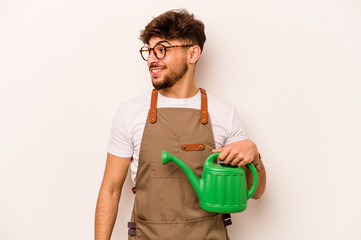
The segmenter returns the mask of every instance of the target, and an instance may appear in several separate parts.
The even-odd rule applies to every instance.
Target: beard
[[[152,84],[154,88],[158,90],[163,89],[169,88],[175,85],[179,80],[183,78],[183,76],[187,73],[188,69],[188,66],[186,62],[184,61],[183,63],[176,67],[172,70],[168,74],[164,75],[164,79],[161,81],[157,82],[153,81],[157,78],[153,79],[152,77]],[[157,67],[156,65],[152,65],[151,67]],[[167,69],[168,69],[168,67],[164,68]]]

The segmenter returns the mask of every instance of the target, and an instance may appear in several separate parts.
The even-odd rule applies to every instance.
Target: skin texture
[[[151,73],[152,83],[154,88],[159,90],[162,89],[170,88],[180,80],[184,77],[188,70],[188,66],[184,58],[180,62],[176,61],[167,61],[162,63],[156,62],[150,62],[149,66],[149,70]],[[155,45],[161,44],[165,46],[171,46],[171,44],[167,41],[158,41]],[[162,74],[156,73],[152,74],[151,70],[157,70],[166,71]],[[171,51],[175,49],[170,48],[169,47],[167,51]],[[154,53],[152,53],[153,55],[154,57]],[[169,59],[168,57],[166,60]],[[172,57],[169,58],[172,59]],[[175,59],[178,60],[180,59]]]
[[[118,157],[108,153],[104,175],[99,194],[96,208],[95,219],[95,240],[109,240],[116,220],[118,209],[119,200],[121,195],[122,188],[127,174],[131,158],[124,158]]]
[[[162,59],[157,59],[152,52],[148,59],[147,63],[151,76],[153,86],[158,87],[160,94],[167,97],[174,98],[188,98],[196,95],[199,90],[195,85],[194,76],[195,65],[201,54],[201,48],[196,45],[188,48],[173,48],[167,49],[166,57]],[[105,171],[97,203],[95,218],[95,240],[109,240],[116,220],[119,201],[122,189],[128,170],[131,158],[121,158],[108,153]],[[251,162],[259,165],[259,169],[258,175],[259,181],[257,189],[252,198],[256,199],[260,198],[265,189],[266,179],[266,173],[262,162],[259,158],[259,154],[256,145],[249,139],[232,143],[222,148],[213,150],[213,152],[221,152],[219,158],[227,163],[234,165],[243,166]],[[154,47],[158,42],[165,41],[163,45],[179,45],[188,43],[175,40],[167,40],[154,37],[149,40],[148,47]],[[250,170],[245,167],[248,189],[252,184],[252,176]],[[156,69],[162,71],[156,72],[151,71]]]

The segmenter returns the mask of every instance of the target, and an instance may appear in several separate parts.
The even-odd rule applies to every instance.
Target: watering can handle
[[[217,152],[215,153],[214,153],[208,156],[205,162],[204,167],[210,167],[214,166],[214,158],[218,157],[220,153],[221,152]]]
[[[251,163],[247,164],[246,166],[251,170],[253,178],[253,182],[251,187],[250,190],[247,191],[247,199],[251,198],[254,193],[256,190],[258,183],[258,175],[256,170],[253,164]]]
[[[253,178],[253,182],[251,187],[250,190],[247,191],[247,199],[251,198],[254,193],[256,190],[258,183],[258,175],[256,170],[253,164],[252,163],[248,163],[250,164],[245,165],[251,170]],[[212,154],[206,159],[205,165],[210,167],[214,165],[214,158],[218,157],[220,153],[221,152],[217,152]]]

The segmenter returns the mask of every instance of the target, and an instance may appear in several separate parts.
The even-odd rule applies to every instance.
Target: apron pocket
[[[160,145],[154,146],[153,150],[155,154],[155,156],[150,159],[151,175],[152,178],[159,178],[163,179],[168,178],[179,178],[181,169],[180,168],[177,164],[173,162],[169,162],[168,164],[162,164],[162,160],[161,155],[162,151],[165,150],[167,151],[178,158],[180,158],[180,153],[179,155],[180,150],[178,146],[179,146],[179,138],[178,136],[174,136],[168,141],[170,142],[166,145]],[[158,141],[155,138],[154,141]]]
[[[168,222],[138,220],[136,220],[136,239],[141,240],[157,239],[158,240],[185,240],[183,239],[192,240],[227,240],[227,231],[223,223],[223,219],[221,213],[213,216],[200,219],[190,220],[186,221]]]

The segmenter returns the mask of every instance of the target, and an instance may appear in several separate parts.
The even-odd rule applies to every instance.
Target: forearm
[[[118,210],[118,206],[120,197],[120,193],[113,193],[104,189],[100,189],[100,191],[97,203],[95,217],[95,240],[110,240],[113,229],[116,219]]]
[[[266,184],[266,171],[262,161],[260,159],[256,162],[252,162],[256,167],[257,165],[256,169],[258,169],[257,174],[258,178],[258,182],[256,190],[252,197],[252,198],[257,199],[259,199],[263,194],[265,190]],[[247,185],[248,189],[250,189],[252,185],[253,181],[253,178],[251,170],[247,168],[245,168],[246,172]]]

